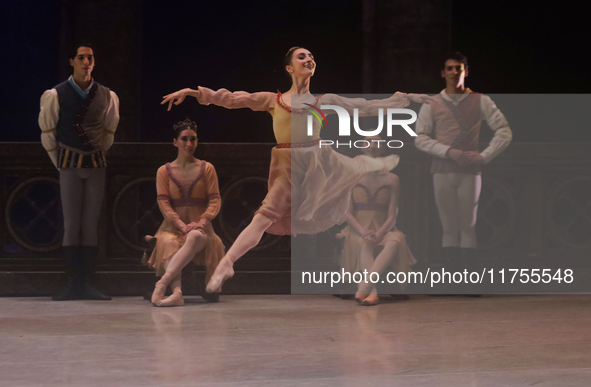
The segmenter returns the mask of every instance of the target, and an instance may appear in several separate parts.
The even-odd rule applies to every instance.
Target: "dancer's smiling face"
[[[304,78],[313,76],[316,68],[316,62],[314,61],[314,57],[310,51],[304,48],[298,48],[292,52],[290,64],[286,65],[286,70],[290,75],[294,75],[299,78]]]
[[[179,133],[178,137],[173,140],[174,146],[178,148],[179,155],[188,156],[193,156],[194,153],[197,146],[198,141],[196,132],[191,129],[186,129]]]

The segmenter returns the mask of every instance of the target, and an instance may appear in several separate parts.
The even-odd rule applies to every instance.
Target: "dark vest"
[[[82,150],[86,150],[76,128],[77,117],[85,100],[70,83],[69,81],[65,81],[55,87],[58,95],[59,109],[59,117],[56,127],[57,141],[70,147]],[[86,114],[82,125],[85,129],[87,125],[94,128],[98,127],[104,119],[105,114],[108,108],[110,100],[110,90],[107,88],[97,83],[98,87],[97,92]],[[101,134],[96,131],[85,131],[94,149],[98,149]]]

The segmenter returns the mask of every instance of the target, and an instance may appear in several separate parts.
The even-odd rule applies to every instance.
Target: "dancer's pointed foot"
[[[172,295],[154,304],[155,306],[160,307],[165,307],[184,306],[184,300],[182,296],[182,291],[178,290],[175,290]]]
[[[224,257],[219,263],[206,288],[207,293],[217,293],[221,292],[221,287],[224,281],[230,278],[234,275],[233,264],[230,258]]]
[[[157,283],[156,283],[154,291],[151,298],[151,302],[154,304],[161,302],[166,292],[167,287],[171,280],[172,279],[170,274],[166,273],[165,273]]]
[[[372,283],[361,282],[358,286],[358,289],[355,295],[355,299],[358,303],[362,303],[370,294],[375,293],[375,290]]]
[[[362,306],[374,306],[378,304],[379,300],[379,298],[377,294],[370,294],[369,296],[364,299],[361,303]]]

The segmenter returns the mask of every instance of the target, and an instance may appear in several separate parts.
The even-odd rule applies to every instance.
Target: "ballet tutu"
[[[325,231],[335,225],[342,224],[347,218],[351,190],[366,173],[377,171],[388,172],[398,164],[399,156],[393,155],[382,158],[374,158],[363,155],[351,158],[334,151],[330,146],[319,147],[318,141],[304,144],[280,144],[273,148],[272,152],[267,194],[258,212],[274,221],[266,232],[277,235],[315,234]]]

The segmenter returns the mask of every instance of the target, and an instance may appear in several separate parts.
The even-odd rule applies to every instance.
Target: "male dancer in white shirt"
[[[63,255],[66,272],[66,283],[62,290],[52,298],[57,301],[79,299],[111,300],[108,296],[102,294],[90,284],[97,256],[98,222],[104,193],[106,160],[105,153],[112,145],[119,118],[119,101],[116,94],[93,80],[91,74],[95,64],[94,52],[91,44],[85,43],[74,47],[69,60],[74,72],[68,80],[43,93],[41,100],[41,109],[39,117],[39,124],[42,132],[41,141],[51,160],[59,171],[60,181],[60,191],[64,221]]]
[[[465,84],[465,79],[468,75],[467,57],[457,52],[447,56],[440,76],[445,79],[446,87],[437,97],[438,103],[425,104],[421,107],[416,126],[415,144],[418,149],[433,156],[431,171],[433,178],[435,198],[443,230],[443,262],[457,267],[461,263],[468,266],[473,263],[477,245],[475,230],[478,203],[481,187],[481,165],[488,163],[504,150],[509,144],[512,138],[512,133],[505,117],[489,97],[472,91]],[[489,126],[494,132],[494,136],[487,148],[478,153],[478,139],[482,120],[486,120]]]

